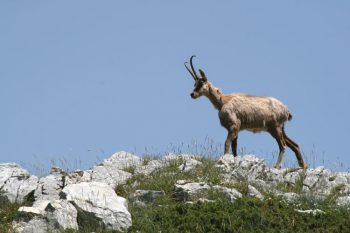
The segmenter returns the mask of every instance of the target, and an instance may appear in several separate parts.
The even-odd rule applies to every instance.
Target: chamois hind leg
[[[232,152],[235,158],[237,155],[237,146],[238,134],[233,140],[231,145],[232,149]]]
[[[297,158],[299,166],[305,169],[307,168],[307,164],[305,163],[302,155],[301,150],[298,144],[296,143],[286,135],[284,128],[282,129],[283,133],[283,136],[286,142],[286,144],[295,154]]]
[[[239,129],[237,128],[239,127],[233,126],[228,129],[228,133],[227,138],[225,142],[225,147],[224,154],[229,154],[230,146],[233,144],[237,137]],[[237,153],[235,152],[233,151],[233,153]]]
[[[281,127],[277,127],[269,130],[270,134],[275,138],[278,144],[279,148],[279,154],[278,159],[275,165],[273,166],[277,169],[280,169],[284,154],[286,145],[286,142],[283,136],[283,131]]]

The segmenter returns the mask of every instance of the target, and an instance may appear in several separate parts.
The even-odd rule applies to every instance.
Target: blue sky
[[[50,161],[67,161],[89,167],[99,158],[104,158],[117,151],[124,150],[139,154],[167,151],[173,145],[201,143],[208,137],[218,143],[224,143],[227,131],[220,126],[216,111],[206,98],[192,100],[189,95],[193,87],[193,81],[182,64],[196,53],[195,66],[204,70],[211,82],[226,93],[245,92],[250,94],[274,96],[289,106],[294,119],[285,126],[289,136],[299,143],[308,161],[312,166],[323,165],[348,170],[350,159],[348,148],[350,112],[349,108],[350,66],[350,1],[146,1],[85,1],[0,1],[0,162],[16,162],[31,170],[35,167],[50,165]],[[273,138],[267,134],[256,134],[241,132],[238,143],[240,150],[271,161],[278,148]],[[293,164],[297,161],[289,150],[285,157]]]

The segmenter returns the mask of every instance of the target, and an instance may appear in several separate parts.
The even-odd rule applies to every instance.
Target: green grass
[[[190,205],[173,201],[169,199],[160,200],[146,208],[136,207],[131,208],[132,215],[134,220],[133,225],[127,232],[350,232],[350,222],[348,218],[349,211],[345,209],[335,209],[324,206],[317,206],[327,212],[326,214],[318,215],[305,215],[295,212],[295,206],[286,204],[277,199],[272,199],[265,201],[261,201],[257,199],[244,197],[234,203],[230,203],[223,198],[217,199],[215,203],[197,204]]]
[[[320,201],[306,199],[302,199],[296,204],[287,203],[271,194],[265,194],[265,200],[247,197],[247,182],[243,182],[227,185],[236,188],[243,194],[242,198],[231,204],[222,193],[215,191],[210,191],[205,198],[216,202],[187,204],[174,198],[174,186],[177,180],[186,180],[196,182],[205,182],[212,185],[223,185],[220,173],[214,168],[215,160],[204,158],[200,160],[203,164],[193,171],[187,172],[178,171],[178,165],[183,164],[181,160],[172,162],[166,167],[148,176],[136,175],[124,184],[116,187],[117,194],[130,200],[129,209],[132,216],[133,225],[126,232],[130,233],[143,232],[248,232],[276,232],[280,233],[309,232],[323,233],[334,232],[350,232],[350,209],[334,207],[334,201],[337,196],[340,187],[336,187],[328,199]],[[145,207],[131,203],[130,195],[138,189],[162,191],[166,194]],[[20,204],[0,203],[0,232],[11,232],[11,223]],[[85,233],[92,232],[101,233],[105,232],[111,233],[117,231],[108,231],[100,226],[89,217],[80,215],[78,219],[80,231],[68,230],[64,233]],[[304,176],[302,172],[296,185],[292,187],[279,187],[285,191],[292,191],[300,193]],[[297,213],[294,209],[320,209],[326,213],[313,215]]]
[[[193,172],[183,173],[178,171],[177,167],[182,163],[180,161],[147,177],[143,176],[136,176],[126,184],[117,187],[116,192],[128,199],[128,194],[138,189],[155,190],[161,190],[165,192],[165,196],[156,200],[154,203],[150,204],[146,207],[135,206],[130,203],[129,208],[132,215],[133,225],[127,232],[287,232],[350,232],[349,210],[344,208],[335,208],[332,202],[328,199],[322,202],[308,199],[302,200],[297,204],[290,204],[283,202],[280,198],[266,194],[268,198],[262,201],[258,199],[246,197],[248,183],[244,181],[230,185],[238,190],[245,196],[234,203],[230,203],[221,193],[215,192],[210,192],[206,198],[210,200],[215,200],[215,203],[204,203],[188,204],[175,200],[173,196],[175,182],[178,180],[203,181],[213,185],[220,184],[222,180],[220,175],[214,167],[215,161],[208,159],[202,159],[202,165]],[[326,214],[308,215],[297,213],[294,209],[317,209],[325,210]],[[304,174],[301,174],[300,178],[291,191],[300,192]]]
[[[17,210],[22,206],[32,206],[32,205],[34,201],[34,193],[31,193],[27,198],[25,202],[21,203],[11,203],[6,200],[2,198],[0,200],[0,233],[8,233],[13,232],[12,225],[12,223],[15,218],[17,214]]]
[[[5,201],[0,201],[0,232],[11,232],[12,227],[11,229],[12,222],[16,215],[18,208],[23,205],[17,204],[10,204],[9,202]]]

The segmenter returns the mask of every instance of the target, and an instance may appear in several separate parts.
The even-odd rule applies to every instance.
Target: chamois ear
[[[207,78],[204,72],[200,69],[199,70],[200,75],[204,82],[205,81],[206,83],[207,79]]]

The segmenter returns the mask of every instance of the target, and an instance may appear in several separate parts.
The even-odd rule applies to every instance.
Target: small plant
[[[248,194],[248,186],[249,184],[247,180],[243,181],[237,182],[233,185],[233,188],[237,189],[240,193],[242,193],[243,196],[247,196]]]
[[[24,206],[31,206],[34,200],[34,193],[31,193],[27,198],[26,202],[20,203],[11,203],[7,200],[0,198],[0,232],[7,232],[12,233],[13,231],[12,227],[12,223],[16,216],[18,211],[19,207]]]
[[[338,185],[333,188],[332,189],[330,193],[325,200],[325,202],[326,202],[330,205],[336,204],[335,203],[336,199],[340,196],[340,193],[342,189],[343,189],[345,185],[343,184],[339,185]]]
[[[12,222],[14,219],[17,213],[18,208],[23,205],[17,203],[13,204],[3,200],[4,201],[0,201],[0,232],[12,232]]]
[[[126,171],[124,172],[130,172],[128,173],[134,174],[135,172],[135,166],[132,166],[128,167],[122,170]]]

